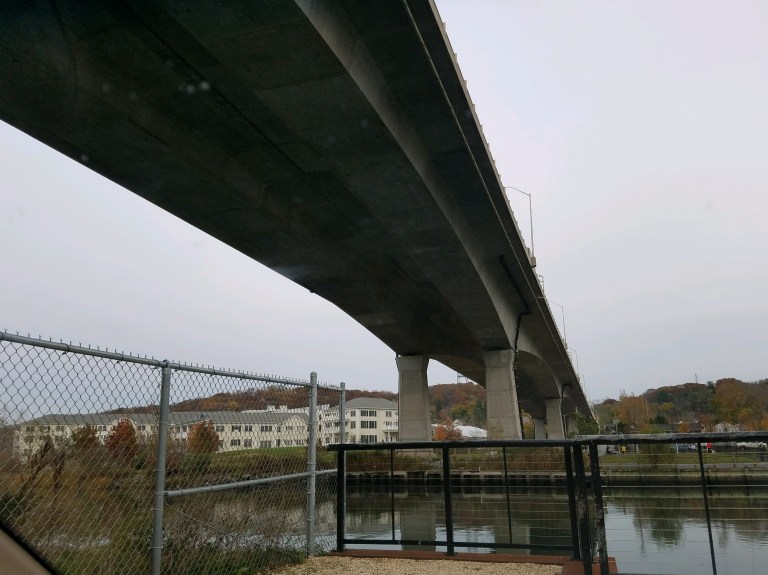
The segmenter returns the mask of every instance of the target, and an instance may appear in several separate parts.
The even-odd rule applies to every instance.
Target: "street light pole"
[[[531,238],[531,255],[535,262],[534,238],[533,231],[532,208],[532,199],[531,194],[523,191],[519,189],[512,186],[504,186],[504,189],[511,189],[516,191],[528,197],[529,207],[530,234]]]
[[[564,312],[564,306],[547,298],[544,296],[538,296],[538,299],[544,299],[547,303],[556,305],[561,308],[561,313],[563,332],[563,340],[566,350],[568,349],[566,328]]]

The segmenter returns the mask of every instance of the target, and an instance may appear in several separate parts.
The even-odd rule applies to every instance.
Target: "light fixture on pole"
[[[504,189],[511,189],[516,191],[528,197],[529,207],[530,234],[531,238],[531,249],[530,247],[532,267],[536,266],[535,258],[534,241],[533,229],[532,210],[532,199],[531,194],[523,191],[515,187],[511,186],[504,186]]]
[[[544,296],[538,296],[538,299],[541,299],[545,301],[549,304],[553,304],[558,306],[561,310],[562,326],[563,332],[562,337],[563,335],[563,342],[566,349],[568,349],[565,319],[564,312],[564,306],[547,298]]]
[[[574,357],[576,364],[576,370],[578,376],[581,377],[579,364],[578,355],[575,349],[572,348],[567,350],[569,355],[572,353]]]

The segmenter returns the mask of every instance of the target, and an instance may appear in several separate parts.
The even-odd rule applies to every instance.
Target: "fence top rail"
[[[352,444],[348,443],[327,445],[327,449],[331,451],[403,450],[424,449],[502,448],[583,446],[592,444],[601,445],[680,443],[720,443],[746,441],[768,441],[768,431],[752,432],[704,433],[630,434],[626,435],[605,435],[559,440],[555,439],[525,440],[481,440],[459,441],[431,441]]]
[[[183,371],[248,380],[297,386],[310,387],[311,383],[305,380],[299,380],[269,375],[254,374],[245,372],[194,365],[152,358],[103,349],[47,340],[0,331],[0,341],[7,341],[13,343],[71,353],[151,366],[159,368],[168,368],[179,371]],[[340,391],[341,387],[327,384],[318,383],[318,388]]]

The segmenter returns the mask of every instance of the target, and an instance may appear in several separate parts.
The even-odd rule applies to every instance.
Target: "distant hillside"
[[[289,408],[304,407],[308,402],[307,389],[300,387],[269,386],[264,388],[214,394],[210,396],[184,400],[171,405],[172,411],[224,411],[265,410],[269,406],[285,406]],[[485,389],[478,385],[467,383],[462,384],[440,384],[429,387],[429,392],[432,423],[438,423],[458,419],[468,425],[485,427]],[[382,398],[398,402],[398,394],[394,392],[347,389],[345,395],[347,400],[365,397]],[[338,405],[338,393],[320,389],[318,393],[318,404]],[[159,407],[155,405],[114,409],[112,413],[156,413]]]
[[[640,395],[621,392],[618,399],[609,398],[595,407],[603,429],[621,431],[648,429],[661,426],[670,431],[711,430],[716,423],[723,422],[742,425],[745,430],[759,430],[768,429],[768,380],[764,379],[756,382],[746,382],[733,378],[724,378],[707,384],[691,383],[649,389]]]

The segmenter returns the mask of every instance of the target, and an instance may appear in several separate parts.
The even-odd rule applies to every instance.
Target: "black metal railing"
[[[627,476],[616,473],[623,460],[630,470],[656,470],[656,480],[667,478],[669,484],[681,484],[680,473],[684,473],[687,486],[695,475],[700,486],[706,521],[712,574],[718,575],[708,491],[717,480],[718,464],[705,463],[704,452],[713,452],[715,447],[727,451],[745,443],[757,445],[768,440],[767,432],[747,433],[729,433],[599,436],[565,440],[474,441],[343,444],[328,447],[338,452],[337,527],[337,551],[344,551],[347,545],[419,547],[426,548],[444,547],[447,555],[454,555],[457,548],[517,549],[550,553],[561,552],[582,563],[584,573],[592,573],[593,564],[598,564],[601,575],[609,574],[609,553],[605,511],[606,506],[604,486]],[[499,496],[506,507],[507,537],[491,541],[457,536],[453,496],[459,484],[470,484],[491,482],[503,491]],[[545,527],[539,526],[536,531],[543,534],[535,542],[514,540],[512,523],[514,514],[509,487],[542,483],[550,486],[553,501],[559,497],[562,504],[554,512],[567,518],[567,541],[555,536],[549,537]],[[432,537],[407,537],[396,529],[396,486],[414,482],[439,485],[442,497],[442,516],[445,528],[441,535],[435,530]],[[347,481],[360,480],[388,485],[388,506],[380,515],[388,515],[387,537],[347,536]],[[658,453],[674,454],[678,445],[695,446],[694,464],[679,464],[672,458],[660,458]],[[759,449],[760,462],[768,460],[768,454]],[[605,453],[636,454],[631,457],[612,456]],[[637,477],[646,482],[649,476],[639,472]],[[646,447],[654,445],[668,446],[663,448]],[[768,478],[768,465],[764,474]]]

